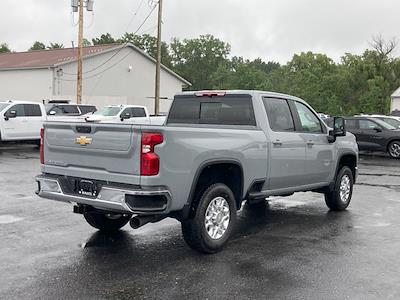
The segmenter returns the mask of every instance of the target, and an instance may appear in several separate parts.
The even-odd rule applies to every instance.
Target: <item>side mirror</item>
[[[333,130],[330,130],[328,138],[329,142],[333,143],[334,142],[335,142],[337,137],[346,136],[345,119],[341,117],[334,117],[333,124]]]
[[[17,116],[17,112],[14,110],[9,110],[11,111],[7,111],[4,115],[5,118],[4,118],[6,121],[10,119],[11,118],[16,118]]]
[[[382,128],[378,127],[375,127],[374,129],[377,133],[382,132]]]
[[[121,114],[121,121],[128,119],[132,118],[131,117],[131,114],[128,112]]]
[[[56,115],[56,111],[52,110],[49,112],[49,115],[53,116]]]

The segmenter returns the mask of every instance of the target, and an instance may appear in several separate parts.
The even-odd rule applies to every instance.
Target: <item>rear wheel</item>
[[[389,144],[388,149],[389,155],[393,158],[399,159],[400,157],[400,141],[394,141]]]
[[[326,204],[331,210],[336,211],[343,211],[349,206],[352,196],[354,179],[353,174],[350,168],[344,165],[339,171],[337,175],[334,190],[329,192],[325,193],[325,200]]]
[[[228,240],[234,226],[236,219],[236,203],[235,198],[231,190],[224,184],[219,183],[212,185],[203,192],[198,203],[193,216],[182,222],[182,231],[184,239],[191,248],[204,253],[215,253],[221,250]]]
[[[106,214],[94,212],[84,213],[84,218],[91,226],[104,232],[112,232],[117,231],[128,223],[131,217],[131,216],[127,215],[117,214]]]

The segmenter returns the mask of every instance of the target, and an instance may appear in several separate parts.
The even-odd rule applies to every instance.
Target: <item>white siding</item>
[[[83,69],[84,73],[83,90],[83,102],[95,104],[100,107],[106,104],[116,103],[127,104],[138,104],[147,106],[150,112],[154,112],[155,63],[136,51],[128,47],[117,52],[117,50],[104,54],[85,59]],[[64,73],[55,80],[55,98],[69,98],[74,99],[76,91],[76,62],[61,66]],[[161,97],[166,97],[172,99],[174,95],[182,90],[183,82],[171,74],[162,69],[161,74]],[[161,100],[160,111],[165,112],[168,110],[172,100]],[[129,66],[133,68],[129,72]]]
[[[394,97],[392,98],[391,107],[391,111],[400,110],[400,97]]]
[[[18,100],[35,101],[40,102],[44,99],[52,99],[52,83],[53,71],[48,69],[31,69],[29,70],[18,70],[0,71],[0,100]]]

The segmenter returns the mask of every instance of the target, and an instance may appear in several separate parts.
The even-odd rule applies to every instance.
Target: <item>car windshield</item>
[[[397,129],[397,128],[389,124],[384,121],[383,121],[380,119],[375,119],[376,124],[377,123],[384,128],[389,130],[393,130]]]
[[[8,103],[0,103],[0,111],[1,111],[10,104]]]
[[[121,111],[122,107],[110,106],[106,106],[108,107],[104,107],[94,113],[94,115],[107,116],[116,116]]]

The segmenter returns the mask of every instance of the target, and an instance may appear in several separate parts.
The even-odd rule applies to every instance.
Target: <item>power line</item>
[[[129,42],[124,42],[120,47],[115,53],[102,63],[99,65],[91,69],[84,72],[82,73],[85,74],[86,74],[94,71],[98,69],[109,62],[110,61],[117,55],[118,55],[120,51],[125,48],[128,43],[129,45]],[[150,17],[157,6],[154,6],[150,11],[149,13],[133,34],[134,35],[136,35]],[[64,72],[64,74],[69,75],[76,75],[76,73],[70,73]]]
[[[83,80],[94,78],[101,75],[107,71],[114,67],[127,58],[131,53],[132,52],[129,52],[119,60],[114,63],[113,64],[109,66],[105,69],[93,75],[83,78]],[[59,80],[64,81],[70,82],[74,82],[77,80],[75,79],[67,79],[59,78]]]

